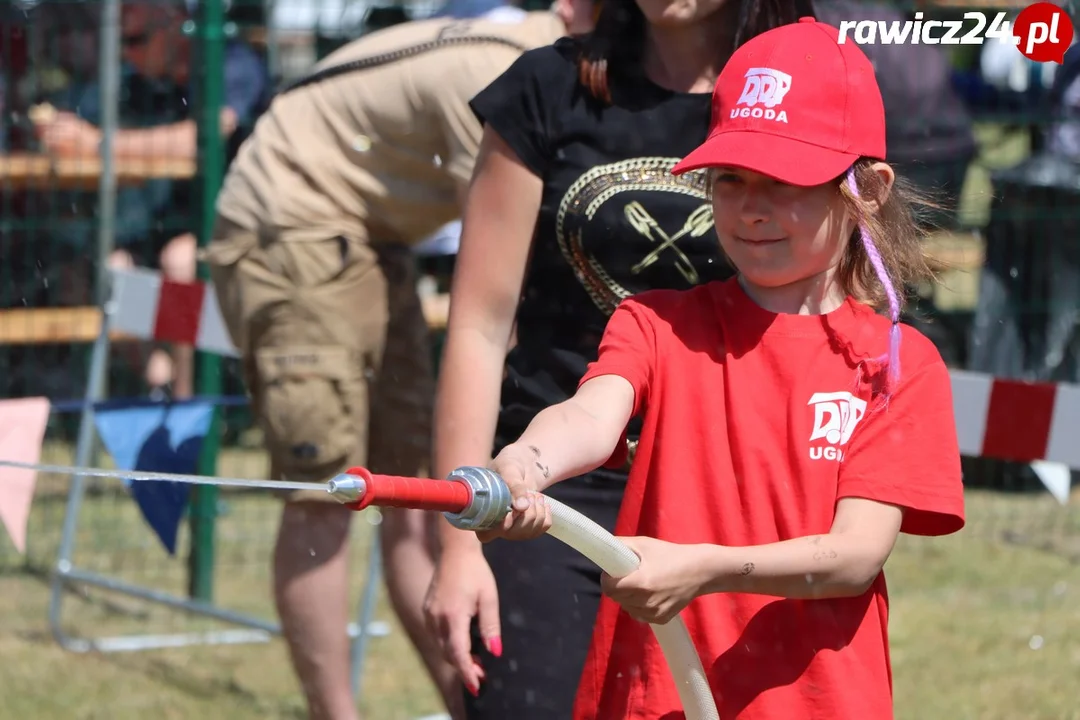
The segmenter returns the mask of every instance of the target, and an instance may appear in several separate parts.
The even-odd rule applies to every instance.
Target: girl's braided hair
[[[888,353],[880,359],[888,369],[884,394],[886,398],[891,395],[900,377],[900,318],[908,291],[933,278],[935,274],[922,240],[933,229],[926,220],[927,211],[940,210],[941,206],[931,194],[919,190],[898,176],[889,189],[873,167],[873,158],[861,158],[852,167],[840,181],[840,192],[858,223],[837,269],[837,280],[846,293],[888,315],[892,323]]]

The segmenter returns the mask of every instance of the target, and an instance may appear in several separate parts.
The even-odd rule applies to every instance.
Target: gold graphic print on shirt
[[[630,227],[649,243],[650,250],[629,267],[630,276],[637,276],[658,261],[671,263],[690,286],[701,281],[698,272],[677,243],[684,238],[704,236],[713,230],[712,208],[706,192],[707,174],[695,171],[674,177],[670,172],[680,158],[642,157],[594,167],[585,173],[567,190],[559,206],[556,224],[556,235],[561,252],[596,305],[606,315],[611,315],[621,300],[631,295],[631,291],[618,282],[586,247],[583,238],[583,228],[609,200],[619,202],[619,196],[626,192],[676,193],[703,201],[686,216],[679,227],[663,227],[639,200],[629,200],[621,207],[621,214]]]

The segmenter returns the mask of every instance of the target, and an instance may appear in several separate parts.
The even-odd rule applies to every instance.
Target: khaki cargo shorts
[[[265,436],[273,479],[321,483],[351,466],[361,465],[382,473],[410,475],[425,474],[430,454],[434,389],[431,340],[416,288],[417,278],[412,255],[405,246],[379,248],[348,238],[315,233],[280,234],[266,239],[219,219],[206,255],[226,326],[243,357],[244,374],[255,416]],[[287,500],[333,500],[326,492],[314,490],[287,493]]]

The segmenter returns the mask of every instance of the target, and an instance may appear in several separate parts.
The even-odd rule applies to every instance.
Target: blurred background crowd
[[[352,40],[393,25],[434,17],[476,17],[514,0],[230,0],[224,3],[223,51],[208,60],[200,56],[196,0],[123,0],[118,33],[121,61],[118,77],[103,76],[102,3],[97,0],[4,0],[0,5],[0,398],[45,397],[56,403],[84,397],[88,388],[86,371],[102,302],[102,268],[150,268],[177,282],[195,282],[199,247],[214,211],[200,133],[212,117],[219,124],[225,170],[277,92],[309,73],[318,61]],[[881,45],[864,47],[877,69],[887,114],[889,160],[904,176],[940,201],[938,210],[922,219],[930,229],[927,246],[941,281],[920,289],[905,319],[931,337],[949,366],[1009,378],[1061,383],[1080,383],[1080,52],[1073,45],[1061,64],[1029,62],[1009,41],[993,38],[974,46]],[[1080,519],[1042,508],[1032,512],[992,500],[974,506],[973,516],[995,517],[988,532],[999,540],[1034,535],[1064,566],[1024,562],[1050,577],[1042,590],[1017,578],[990,580],[1029,603],[1036,593],[1064,594],[1062,578],[1080,561]],[[108,396],[181,400],[199,395],[194,348],[165,343],[123,342],[110,348]],[[262,584],[275,517],[256,521],[235,502],[219,504],[221,543],[217,569],[227,601],[248,607],[240,588],[222,576],[231,562]],[[176,569],[164,580],[145,546],[131,540],[108,509],[83,509],[99,533],[82,538],[84,559],[117,574],[180,587],[188,570]],[[836,0],[822,5],[821,20],[904,20],[921,11],[926,18],[959,19],[972,9],[1014,18],[1024,4],[968,0],[921,0],[915,3]],[[1068,468],[966,459],[966,484],[997,491],[1041,489],[1052,475],[1070,485]],[[454,266],[458,226],[452,222],[414,249],[424,299],[445,298]],[[220,469],[262,478],[264,466],[247,455],[262,443],[246,407],[227,407]],[[377,652],[370,670],[388,703],[370,717],[394,719],[438,704],[401,701],[418,686],[387,674]],[[113,147],[125,147],[124,160],[115,167],[116,191],[102,190],[98,149],[106,110],[101,99],[116,92],[118,114]],[[40,503],[31,520],[41,539],[25,559],[26,567],[48,568],[56,547],[62,507]],[[213,395],[240,396],[245,392],[241,361],[227,357]],[[939,702],[932,717],[998,717],[931,694],[924,702]],[[992,637],[1008,636],[1011,600],[986,610]],[[76,421],[52,431],[60,457],[69,458]],[[990,569],[1000,560],[996,546],[955,561]],[[44,596],[24,588],[8,597],[40,614]],[[206,665],[227,673],[246,662],[237,654],[210,659]],[[220,106],[205,106],[201,83],[220,83]],[[1040,600],[1027,618],[1057,617],[1054,601]],[[897,666],[911,678],[920,658],[900,653]],[[918,552],[896,561],[910,577],[919,563]],[[261,554],[230,557],[230,538]],[[1021,622],[1022,649],[1042,635]],[[927,587],[925,601],[932,608],[946,591]],[[1077,646],[1074,634],[1066,671],[1075,676]],[[1006,647],[1002,663],[1028,664]],[[66,490],[50,486],[37,492],[62,498]],[[931,717],[918,708],[906,705],[907,717]],[[524,0],[526,10],[546,9],[547,3]],[[400,673],[421,677],[416,661]],[[1063,718],[1049,701],[1044,717]],[[101,243],[102,220],[108,222],[109,243]],[[436,332],[431,352],[437,359],[441,338]],[[269,611],[260,585],[258,610]],[[990,683],[992,668],[972,686]],[[110,195],[103,219],[103,193]]]
[[[934,250],[946,269],[941,287],[930,290],[915,313],[952,365],[1043,380],[1076,379],[1076,242],[1070,242],[1076,161],[1080,161],[1080,54],[1070,51],[1062,65],[1027,61],[1012,45],[995,38],[982,44],[932,47],[907,45],[866,47],[878,68],[888,115],[890,160],[921,187],[938,193],[946,208],[930,220],[941,230]],[[0,148],[10,156],[26,154],[81,155],[67,126],[37,133],[27,110],[45,101],[79,121],[90,148],[95,146],[94,127],[100,123],[100,3],[89,0],[4,2],[0,16]],[[349,0],[253,2],[235,0],[227,6],[224,103],[235,112],[235,126],[225,139],[228,163],[277,89],[302,76],[317,60],[349,40],[391,24],[440,15],[472,16],[498,6],[497,0],[451,0],[447,4],[358,2]],[[96,186],[72,187],[61,178],[35,187],[10,172],[1,175],[3,278],[0,307],[83,307],[94,302]],[[190,7],[175,2],[177,12],[164,22],[153,13],[125,14],[119,116],[121,129],[188,127],[178,142],[146,143],[148,155],[194,162],[195,88],[199,73],[192,72]],[[112,265],[157,267],[177,279],[194,278],[195,177],[150,177],[118,188]],[[45,354],[6,348],[0,355],[0,381],[6,394],[44,393],[54,398],[79,396],[80,374],[68,372],[70,357],[58,348]],[[186,395],[191,393],[190,360],[176,368],[174,355],[146,348],[127,364],[140,367],[127,381]],[[898,19],[913,14],[915,6],[842,0],[828,6],[837,19]],[[918,6],[935,17],[960,17],[976,3],[943,0]],[[1018,12],[985,3],[990,12]]]

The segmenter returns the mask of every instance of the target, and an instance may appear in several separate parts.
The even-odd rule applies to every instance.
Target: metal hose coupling
[[[505,516],[511,512],[512,497],[509,489],[499,475],[487,468],[476,466],[468,466],[455,469],[446,480],[461,482],[467,485],[472,491],[471,502],[461,511],[456,513],[444,512],[444,517],[456,528],[464,530],[484,530],[492,528],[500,524]]]

